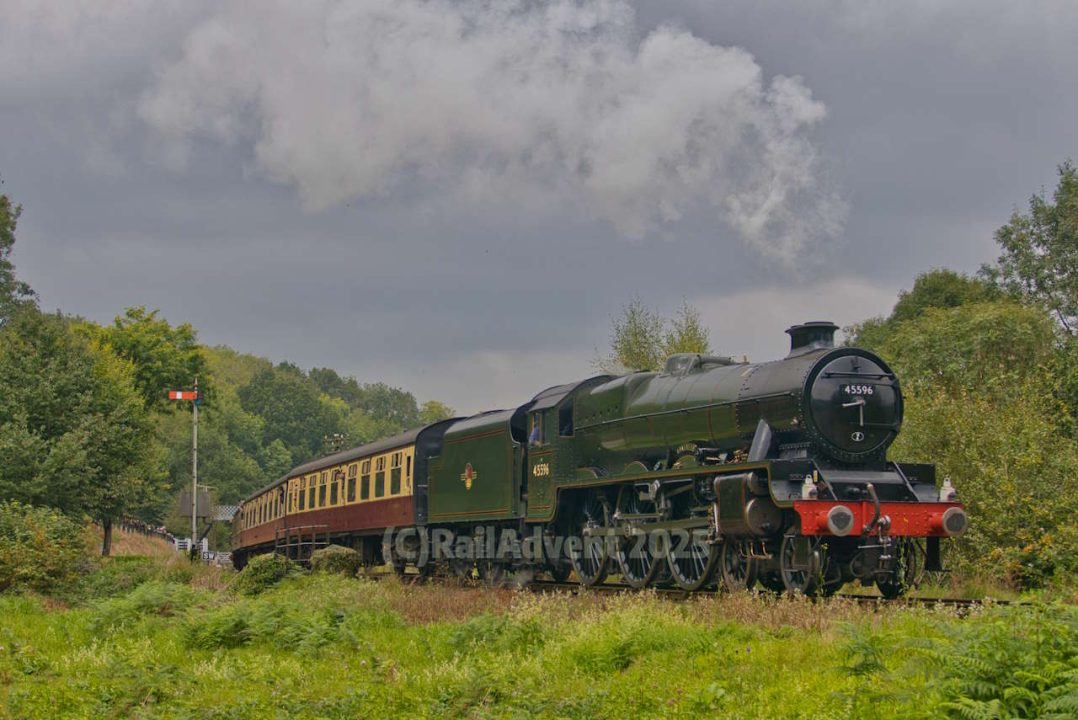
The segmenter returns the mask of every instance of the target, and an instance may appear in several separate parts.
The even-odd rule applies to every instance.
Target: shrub
[[[157,565],[152,558],[133,556],[117,556],[109,558],[103,558],[99,566],[92,572],[83,577],[79,585],[79,595],[83,598],[104,598],[123,594],[134,589],[143,583],[155,577],[160,572]]]
[[[102,601],[97,604],[91,626],[95,630],[104,630],[130,624],[144,617],[151,616],[170,617],[181,613],[191,606],[206,603],[211,596],[208,591],[194,588],[187,585],[153,580],[143,583],[127,594]]]
[[[83,529],[81,525],[56,510],[35,507],[14,502],[0,502],[0,592],[11,590],[31,590],[43,593],[52,593],[66,588],[73,584],[82,569],[89,566],[91,560],[83,543]]]
[[[355,575],[361,567],[361,556],[356,550],[337,545],[332,545],[315,551],[311,554],[311,567],[314,571],[334,574]]]
[[[276,554],[267,554],[253,557],[244,569],[235,579],[232,584],[233,591],[246,595],[256,595],[275,585],[284,579],[302,573],[302,569],[296,564],[284,557]]]

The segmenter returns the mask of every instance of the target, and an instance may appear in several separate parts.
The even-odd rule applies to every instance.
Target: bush
[[[31,590],[43,593],[53,593],[71,586],[78,577],[81,569],[90,565],[90,559],[83,541],[83,526],[55,510],[35,507],[14,502],[0,502],[0,592],[12,590]]]
[[[235,592],[246,595],[256,595],[272,587],[284,579],[302,573],[302,569],[296,564],[284,557],[276,554],[267,554],[253,557],[244,569],[235,579],[232,584],[232,588]]]
[[[157,576],[160,570],[152,558],[133,556],[116,556],[102,559],[98,568],[82,578],[78,590],[79,596],[87,599],[111,597],[129,592],[145,582]]]
[[[354,576],[361,567],[361,556],[356,550],[337,545],[332,545],[315,551],[311,554],[311,567],[313,571]]]
[[[96,631],[100,631],[128,625],[146,616],[168,617],[180,614],[192,606],[205,604],[213,595],[208,591],[176,583],[153,580],[143,583],[127,594],[101,601],[97,604],[91,626]]]

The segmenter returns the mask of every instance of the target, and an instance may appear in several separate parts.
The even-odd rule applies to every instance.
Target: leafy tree
[[[419,412],[420,425],[425,425],[430,424],[451,418],[455,415],[454,410],[446,404],[436,400],[428,400],[421,405]]]
[[[12,203],[7,195],[0,193],[0,324],[4,323],[20,305],[33,302],[35,296],[29,285],[15,279],[14,266],[9,258],[14,245],[17,222],[22,210],[21,206]]]
[[[342,419],[334,406],[323,402],[318,388],[294,366],[282,364],[274,368],[259,372],[249,383],[238,389],[238,395],[242,408],[261,417],[265,423],[263,442],[282,441],[296,463],[304,462],[318,455],[322,447],[322,437],[341,430]]]
[[[322,392],[329,396],[343,400],[351,407],[359,406],[362,398],[362,391],[357,381],[352,377],[342,378],[334,370],[327,368],[314,368],[309,372],[308,376]]]
[[[1072,520],[1078,509],[1078,442],[1065,430],[1071,421],[1067,407],[1060,399],[1060,375],[1051,369],[1058,358],[1054,324],[1042,310],[1008,300],[928,309],[915,318],[898,324],[878,349],[889,360],[903,382],[906,407],[905,425],[890,455],[896,459],[937,463],[940,476],[950,476],[971,513],[970,530],[956,543],[960,562],[979,573],[1004,576],[1021,585],[1038,585],[1052,574],[1078,571],[1078,530]]]
[[[280,439],[276,439],[260,449],[257,459],[265,477],[271,479],[280,477],[287,473],[294,465],[291,453]],[[243,493],[236,498],[242,497],[247,493]]]
[[[998,261],[998,267],[982,269],[985,276],[996,281],[1005,288],[1048,308],[1069,333],[1078,333],[1078,171],[1070,160],[1058,167],[1059,181],[1050,201],[1044,193],[1030,197],[1028,214],[1013,213],[1009,222],[997,231],[995,237],[1003,252]]]
[[[899,324],[879,350],[902,371],[900,375],[904,387],[919,386],[941,387],[947,391],[960,390],[982,395],[999,392],[1008,395],[1014,392],[1010,384],[1031,374],[1041,374],[1054,357],[1055,337],[1052,322],[1040,309],[1008,301],[964,305],[954,308],[930,309],[914,320]]]
[[[249,354],[238,352],[227,346],[217,346],[211,347],[203,346],[202,351],[205,357],[209,372],[214,381],[223,385],[238,388],[248,384],[259,372],[272,369],[273,365],[269,360]]]
[[[21,307],[0,332],[0,496],[36,505],[49,505],[68,512],[89,514],[105,527],[104,555],[109,553],[112,520],[155,504],[163,488],[160,449],[154,441],[153,426],[135,387],[132,365],[72,330],[59,315],[43,315],[33,307]]]
[[[133,363],[135,370],[136,384],[143,397],[146,407],[162,409],[169,406],[167,390],[189,387],[196,376],[205,376],[206,361],[194,329],[190,324],[184,323],[173,327],[165,319],[158,317],[158,310],[147,311],[145,307],[140,306],[126,309],[124,315],[115,317],[113,325],[98,329],[100,340],[118,355]]]
[[[966,275],[947,269],[934,269],[917,276],[911,290],[902,290],[890,316],[873,318],[844,329],[848,344],[869,348],[879,347],[900,323],[918,318],[928,309],[957,307],[969,303],[985,302],[1000,297],[1001,293],[992,282],[983,278]]]
[[[703,326],[699,312],[684,300],[675,316],[667,323],[668,327],[664,335],[664,341],[662,352],[664,358],[677,353],[699,353],[706,354],[710,353],[710,342],[709,331]]]
[[[699,312],[684,301],[673,319],[668,320],[656,311],[646,306],[638,297],[634,297],[612,321],[609,354],[595,359],[594,366],[602,372],[619,373],[631,371],[660,369],[669,355],[680,352],[710,353],[708,332],[701,322]]]
[[[413,393],[378,382],[361,386],[359,399],[356,405],[374,420],[388,423],[396,427],[399,431],[417,426],[419,422],[419,410]]]

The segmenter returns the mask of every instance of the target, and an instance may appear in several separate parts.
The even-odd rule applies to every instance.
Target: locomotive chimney
[[[834,333],[839,327],[830,321],[812,321],[792,326],[785,331],[791,336],[791,348],[787,357],[792,357],[806,353],[819,348],[829,348],[834,346]]]

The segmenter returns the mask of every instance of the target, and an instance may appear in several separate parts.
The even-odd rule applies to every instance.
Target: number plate
[[[874,395],[875,389],[873,385],[868,385],[846,384],[842,391],[849,395],[868,396]]]

